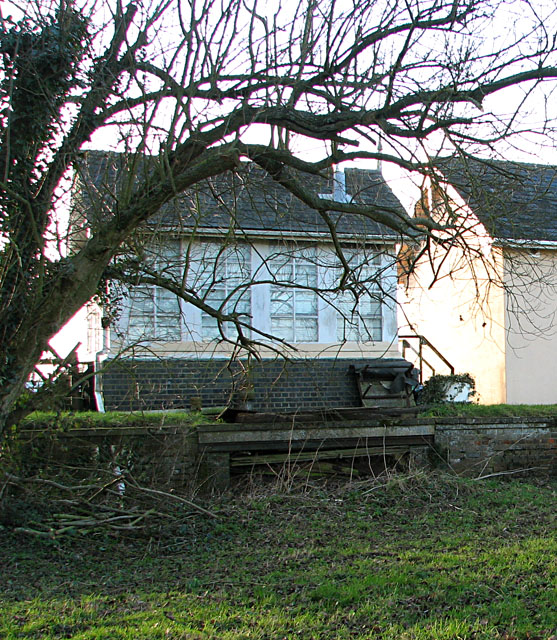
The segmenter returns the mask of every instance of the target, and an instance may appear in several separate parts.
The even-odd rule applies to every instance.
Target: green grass
[[[416,474],[391,478],[387,483],[369,481],[340,488],[281,493],[260,490],[234,497],[227,496],[205,504],[218,512],[219,520],[186,517],[161,540],[75,536],[56,543],[24,537],[6,528],[0,532],[3,553],[0,557],[0,636],[6,640],[39,638],[112,639],[314,639],[441,640],[548,639],[557,632],[555,504],[557,496],[557,481],[496,480],[477,482],[438,475]]]
[[[22,425],[29,428],[84,428],[107,427],[144,426],[156,426],[182,424],[188,424],[195,425],[214,420],[222,408],[204,410],[200,412],[183,411],[157,412],[108,412],[104,413],[94,412],[35,412],[26,417]]]
[[[446,403],[428,407],[420,413],[420,417],[482,417],[486,418],[509,417],[520,417],[524,418],[533,417],[557,417],[557,405],[507,405],[503,404],[495,405],[481,405],[473,403]]]
[[[108,426],[112,427],[152,425],[199,424],[214,420],[222,411],[221,408],[207,408],[200,412],[181,411],[159,412],[108,412],[104,413],[92,412],[36,412],[25,418],[22,424],[29,427],[86,428]],[[540,417],[557,417],[557,405],[481,405],[473,403],[446,403],[427,407],[420,413],[420,417]]]

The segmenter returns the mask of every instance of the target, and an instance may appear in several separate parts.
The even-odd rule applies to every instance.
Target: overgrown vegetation
[[[104,413],[92,412],[36,412],[27,417],[22,423],[23,427],[39,427],[67,429],[71,428],[120,427],[149,425],[158,426],[185,424],[195,425],[215,421],[223,410],[222,406],[195,411],[109,412]],[[451,416],[490,417],[557,417],[557,405],[482,405],[474,403],[446,402],[425,406],[420,410],[419,417]]]
[[[69,429],[107,427],[143,426],[151,425],[155,427],[160,426],[182,424],[189,424],[194,425],[207,422],[216,419],[222,408],[215,408],[214,410],[208,409],[201,411],[186,411],[116,412],[35,412],[26,417],[22,424],[23,428],[54,428]]]
[[[420,413],[420,417],[467,417],[490,418],[519,417],[517,418],[532,418],[557,417],[557,405],[508,405],[504,404],[494,405],[481,405],[473,403],[443,403],[429,406]]]
[[[214,421],[219,416],[216,410],[207,412],[92,413],[34,413],[24,421],[23,425],[2,442],[0,449],[0,525],[9,526],[22,533],[52,540],[78,533],[89,536],[107,532],[156,535],[164,528],[176,530],[182,523],[182,508],[187,507],[190,513],[209,513],[189,498],[192,482],[184,469],[183,450],[194,437],[196,425]],[[180,492],[173,491],[177,484],[182,488]]]
[[[388,475],[356,484],[330,487],[309,486],[282,492],[263,490],[258,482],[236,497],[225,496],[206,503],[219,519],[191,515],[184,505],[181,528],[151,539],[126,537],[121,531],[94,537],[78,533],[57,542],[22,536],[6,526],[0,531],[3,553],[0,559],[0,637],[10,640],[25,638],[124,639],[258,639],[269,638],[471,640],[548,640],[555,634],[556,568],[555,504],[557,485],[556,480],[472,481],[446,476],[416,473],[399,476]]]
[[[447,402],[453,402],[459,395],[463,391],[468,390],[468,399],[472,398],[476,393],[475,381],[471,375],[467,373],[462,374],[442,375],[433,375],[426,381],[419,393],[419,403],[428,405],[431,404],[441,404]]]

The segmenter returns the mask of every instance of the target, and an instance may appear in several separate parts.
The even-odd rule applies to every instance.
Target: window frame
[[[335,337],[338,343],[353,342],[361,344],[382,341],[384,333],[384,321],[385,301],[382,252],[376,249],[372,245],[360,246],[348,245],[343,248],[344,257],[358,275],[356,288],[361,290],[356,292],[350,289],[336,294],[334,302],[337,312],[337,325]],[[368,304],[371,308],[376,307],[375,313],[364,312],[364,304]],[[351,336],[347,338],[347,325],[356,325],[354,329],[349,331]],[[339,274],[337,280],[341,277],[342,267],[338,266]],[[363,334],[367,334],[368,339],[362,339]],[[369,271],[362,278],[362,271]],[[352,337],[354,330],[356,337]],[[379,278],[374,278],[377,273]]]
[[[319,299],[320,271],[317,259],[317,247],[309,245],[285,247],[285,251],[276,250],[268,259],[268,268],[271,278],[269,293],[270,299],[269,312],[271,333],[289,343],[296,344],[302,344],[319,343],[319,332],[320,318]],[[285,291],[286,295],[290,295],[290,300],[283,300],[283,304],[291,301],[291,312],[273,313],[273,302],[279,302],[280,291]],[[281,334],[273,325],[273,321],[280,321],[291,318],[291,339]],[[280,280],[280,269],[286,266],[291,266],[291,282]],[[303,320],[308,321],[315,325],[310,329],[315,338],[311,339],[301,339],[304,331],[308,331],[309,323],[303,328]],[[305,312],[301,310],[302,306],[308,303],[312,306],[311,312]],[[298,282],[298,275],[304,278],[304,270],[306,275],[306,283]],[[309,273],[308,267],[314,269],[314,273]]]
[[[134,324],[142,330],[134,333],[131,343],[144,342],[150,342],[164,343],[181,342],[184,338],[183,303],[181,299],[168,290],[153,284],[140,284],[127,289],[127,297],[130,302],[127,306],[125,333],[127,339],[130,334],[130,329]],[[152,250],[149,246],[146,251],[148,258],[151,253],[151,261],[155,269],[162,271],[173,270],[175,264],[181,263],[183,255],[183,243],[182,238],[173,238],[172,244],[159,242]],[[150,308],[148,313],[134,313],[134,301],[142,291],[145,298]],[[177,330],[170,340],[168,334],[160,333],[159,326],[168,327],[172,322],[162,323],[162,318],[167,318],[175,322]],[[160,300],[167,296],[171,302],[176,302],[176,310],[171,312],[166,310]],[[143,316],[146,320],[142,323],[133,322],[132,318]],[[169,250],[172,246],[178,250],[173,252]],[[162,251],[166,251],[163,256]]]
[[[258,331],[268,335],[273,335],[272,324],[273,312],[272,305],[273,287],[279,288],[273,273],[273,262],[280,262],[281,256],[293,264],[293,279],[297,276],[297,263],[312,263],[315,271],[310,280],[317,289],[313,294],[315,310],[310,314],[297,311],[297,291],[304,291],[304,287],[288,286],[283,288],[291,292],[293,311],[292,315],[282,314],[283,318],[292,317],[292,338],[284,341],[294,345],[343,344],[347,342],[362,344],[392,340],[396,334],[396,315],[385,296],[385,287],[389,276],[385,274],[384,254],[387,245],[347,243],[342,247],[345,254],[362,255],[378,271],[380,282],[376,313],[362,314],[357,308],[362,304],[354,299],[355,312],[349,316],[358,322],[358,340],[350,336],[341,338],[339,323],[346,321],[338,308],[338,294],[331,293],[338,282],[339,269],[338,258],[332,244],[325,242],[286,243],[271,239],[263,239],[221,247],[217,240],[207,239],[198,242],[202,256],[210,245],[216,247],[217,255],[239,247],[245,254],[244,262],[250,274],[251,284],[243,290],[248,296],[248,309],[245,320],[251,319],[252,325],[257,330],[253,334],[254,339],[267,340],[259,336]],[[134,340],[147,343],[178,342],[210,343],[221,340],[221,334],[211,336],[204,335],[203,316],[211,317],[197,307],[178,298],[175,316],[179,329],[171,340],[166,339],[157,330],[161,313],[160,306],[156,302],[157,290],[167,291],[154,285],[139,285],[151,291],[154,298],[152,305],[153,310],[144,323],[144,329],[152,325],[154,330]],[[195,271],[194,247],[187,245],[179,238],[180,260],[188,269],[188,278],[200,276]],[[296,318],[309,318],[315,322],[315,340],[303,339],[296,327]],[[125,336],[129,333],[133,312],[130,305],[121,317],[125,322]],[[226,280],[228,272],[226,265],[224,301],[238,303],[231,296]],[[363,326],[370,318],[370,339],[362,340]],[[296,254],[305,252],[311,256],[309,260]],[[305,291],[312,291],[313,284]],[[139,322],[135,320],[134,324],[139,327]],[[385,313],[390,314],[387,321]],[[234,340],[232,333],[228,338]],[[390,334],[385,338],[385,332]]]

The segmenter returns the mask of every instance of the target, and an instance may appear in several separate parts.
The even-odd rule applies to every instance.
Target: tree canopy
[[[178,194],[207,179],[234,171],[246,159],[328,221],[331,211],[365,216],[405,238],[427,238],[429,242],[460,243],[458,229],[425,213],[413,217],[393,207],[323,198],[303,176],[321,176],[334,165],[353,160],[380,161],[426,175],[434,170],[436,153],[442,148],[463,155],[493,150],[495,145],[524,133],[523,114],[531,98],[540,101],[539,85],[554,87],[556,39],[548,26],[555,17],[553,6],[519,0],[507,4],[488,0],[368,0],[268,2],[257,0],[136,0],[43,0],[19,6],[25,17],[16,18],[18,2],[3,4],[0,29],[0,431],[16,417],[17,400],[48,341],[75,312],[101,289],[118,248]],[[66,250],[70,225],[60,225],[60,212],[79,173],[85,149],[104,148],[119,152],[123,159],[111,195],[103,200],[103,219],[70,251]],[[496,112],[491,97],[511,89],[517,106]],[[550,122],[543,118],[536,132],[550,137]]]

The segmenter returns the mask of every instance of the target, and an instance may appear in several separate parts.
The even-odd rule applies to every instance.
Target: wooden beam
[[[377,438],[428,436],[433,436],[435,431],[434,424],[399,426],[368,426],[360,421],[345,421],[341,423],[326,422],[309,425],[294,425],[288,429],[285,424],[250,424],[248,428],[237,425],[198,425],[199,445],[220,443],[263,442],[302,442],[310,440]]]
[[[238,456],[231,456],[230,463],[231,467],[251,466],[259,464],[274,464],[284,462],[288,460],[295,463],[317,460],[344,459],[352,459],[358,457],[365,457],[385,455],[402,455],[411,451],[408,446],[397,447],[377,447],[329,450],[303,451],[291,453],[284,453],[260,455]]]

